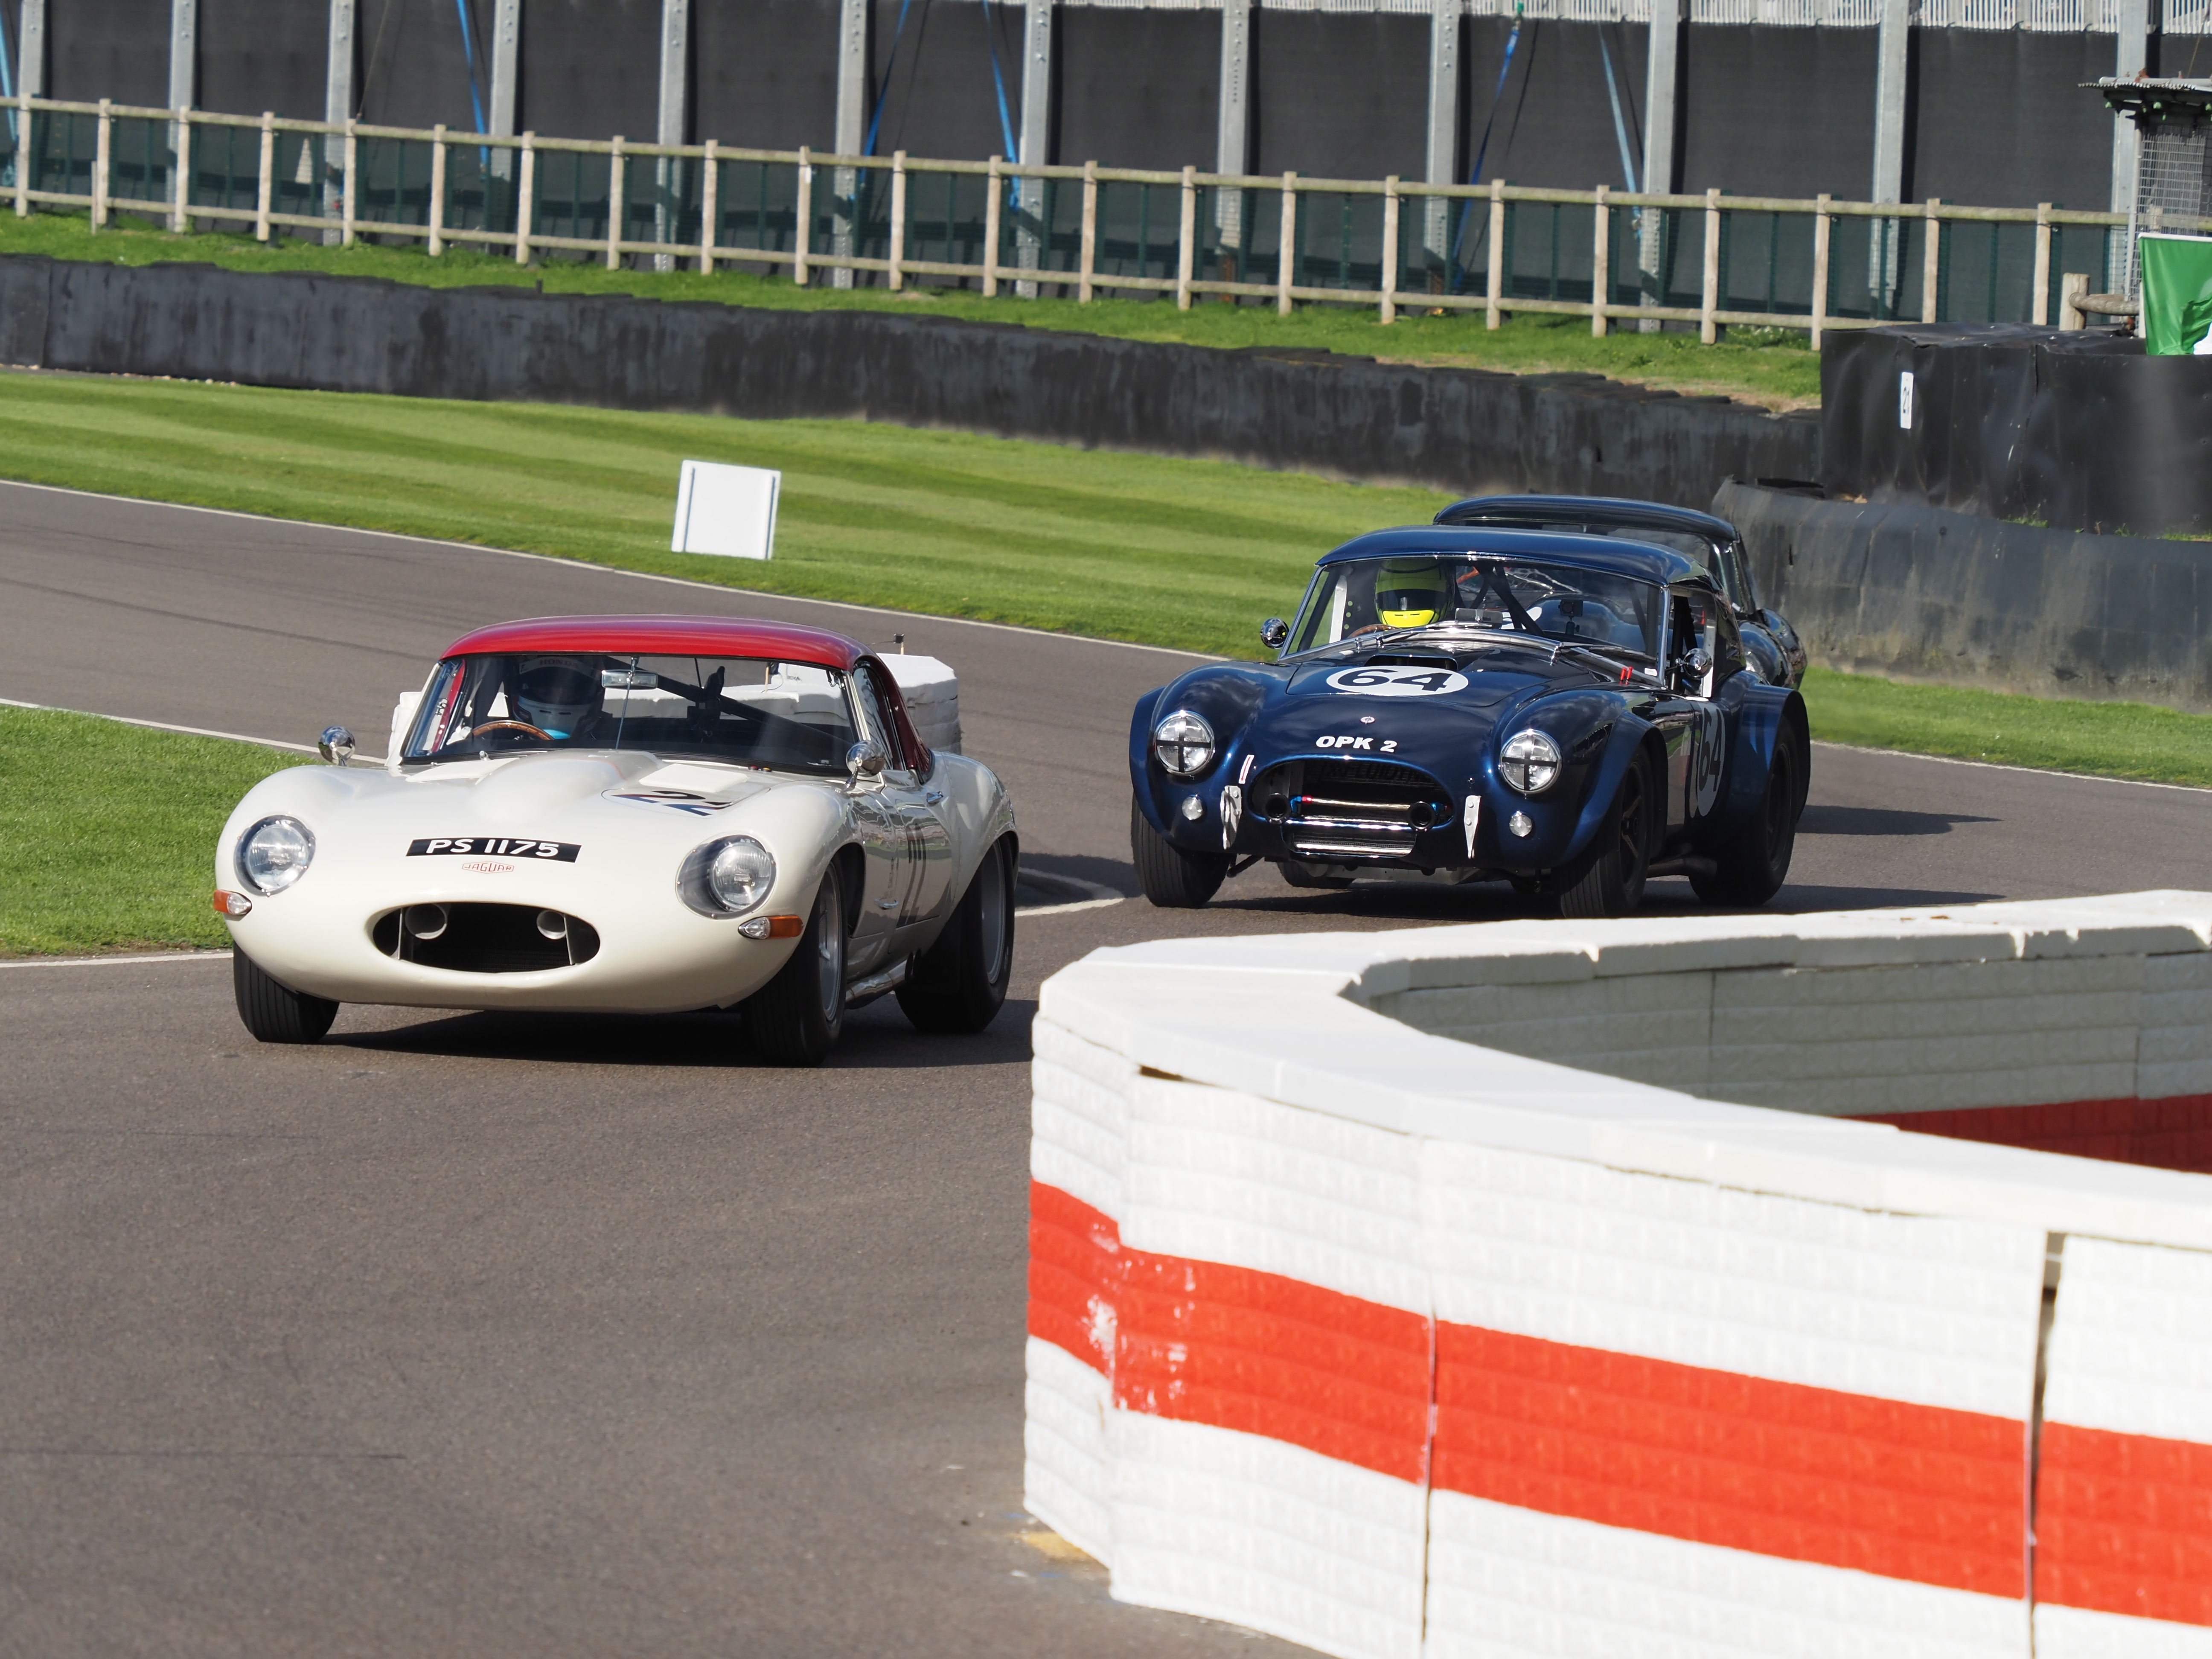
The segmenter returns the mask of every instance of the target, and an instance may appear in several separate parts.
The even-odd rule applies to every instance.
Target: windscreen
[[[842,672],[764,659],[562,653],[478,655],[449,659],[438,665],[402,755],[406,762],[439,762],[525,750],[627,749],[755,767],[840,775],[857,734]]]
[[[1616,654],[1656,661],[1664,617],[1659,585],[1633,578],[1536,560],[1450,555],[1422,555],[1382,559],[1352,560],[1326,567],[1318,574],[1291,635],[1290,651],[1304,651],[1385,630],[1461,625],[1531,633],[1549,640],[1584,642]]]

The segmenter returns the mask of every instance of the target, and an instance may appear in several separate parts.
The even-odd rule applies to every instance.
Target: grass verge
[[[1909,684],[1812,668],[1803,690],[1814,738],[1847,744],[2134,780],[2212,787],[2212,718],[2138,703],[2053,701],[1961,688]]]
[[[210,905],[214,847],[223,820],[242,794],[260,778],[303,760],[249,744],[151,731],[84,715],[0,708],[0,955],[33,955],[224,945],[228,932]]]
[[[179,235],[127,218],[94,234],[83,216],[42,213],[21,220],[0,215],[0,252],[133,264],[190,259],[248,271],[307,270],[374,276],[432,286],[541,285],[549,292],[633,294],[646,297],[780,308],[860,308],[943,316],[1218,348],[1292,347],[1443,366],[1524,373],[1590,372],[1693,395],[1728,395],[1778,410],[1817,406],[1820,364],[1806,336],[1787,330],[1743,331],[1711,348],[1692,333],[1590,335],[1586,318],[1521,316],[1491,331],[1480,313],[1407,314],[1385,327],[1370,308],[1304,305],[1284,319],[1270,305],[1202,303],[1179,313],[1169,300],[985,299],[972,291],[927,287],[896,295],[880,287],[840,289],[745,271],[608,271],[600,262],[554,260],[532,267],[456,246],[433,260],[421,246],[333,247],[291,239],[261,245],[247,234],[203,233]]]

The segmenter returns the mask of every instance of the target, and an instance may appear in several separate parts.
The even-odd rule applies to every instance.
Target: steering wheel
[[[551,734],[539,727],[523,720],[514,719],[501,719],[477,726],[464,742],[472,741],[491,732],[504,731],[519,732],[542,741],[553,741]]]

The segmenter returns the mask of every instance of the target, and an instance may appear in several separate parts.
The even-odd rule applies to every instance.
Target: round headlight
[[[287,816],[266,817],[252,826],[240,840],[235,858],[241,879],[263,895],[271,895],[289,888],[306,872],[314,855],[315,843],[312,833],[298,821]]]
[[[1173,776],[1188,779],[1201,774],[1210,764],[1215,755],[1215,734],[1204,718],[1188,710],[1176,710],[1157,723],[1152,736],[1153,749],[1164,768]]]
[[[1510,738],[1503,747],[1498,770],[1508,786],[1524,794],[1538,793],[1550,787],[1559,775],[1561,757],[1558,746],[1547,734],[1533,729],[1522,731]]]
[[[716,917],[740,915],[757,907],[767,897],[776,877],[775,860],[760,842],[749,836],[733,836],[699,847],[686,861],[678,885],[685,902],[699,913]]]

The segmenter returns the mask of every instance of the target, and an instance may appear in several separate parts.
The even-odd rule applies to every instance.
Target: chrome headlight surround
[[[1531,795],[1543,792],[1555,782],[1560,772],[1561,755],[1558,744],[1547,733],[1531,728],[1515,733],[1502,745],[1498,769],[1505,784],[1518,793]]]
[[[274,815],[258,821],[239,837],[233,860],[240,881],[255,892],[266,896],[283,892],[295,884],[312,864],[316,848],[314,835],[297,819],[288,815]]]
[[[1215,734],[1208,721],[1194,711],[1180,708],[1164,716],[1154,726],[1151,740],[1153,754],[1170,776],[1187,780],[1200,775],[1211,766],[1217,751]]]
[[[776,878],[777,867],[774,856],[753,836],[739,835],[720,838],[696,848],[686,859],[677,880],[678,891],[686,905],[702,915],[718,920],[740,917],[757,908],[767,899]]]

